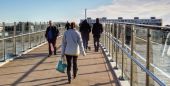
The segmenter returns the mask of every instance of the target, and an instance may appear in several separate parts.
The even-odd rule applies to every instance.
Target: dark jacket
[[[89,34],[91,31],[91,27],[88,23],[82,22],[80,25],[80,31],[81,33],[85,33]]]
[[[98,23],[95,23],[93,26],[92,30],[92,34],[95,35],[99,35],[103,32],[103,28],[102,24]]]
[[[65,26],[66,30],[68,30],[70,28],[70,24],[67,22]]]
[[[56,39],[59,34],[59,30],[54,26],[51,26],[47,27],[45,35],[46,38],[49,42],[48,34],[51,29],[51,31],[52,39],[50,39],[51,41],[56,40]]]

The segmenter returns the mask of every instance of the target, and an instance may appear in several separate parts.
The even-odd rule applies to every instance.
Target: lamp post
[[[85,9],[85,20],[87,17],[87,12],[86,14],[87,9]]]

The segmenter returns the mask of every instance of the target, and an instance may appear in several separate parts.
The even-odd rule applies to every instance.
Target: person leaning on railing
[[[71,24],[71,28],[70,28],[66,31],[64,33],[62,43],[62,49],[61,54],[62,56],[60,57],[64,58],[64,54],[66,56],[67,64],[67,70],[68,82],[71,83],[71,71],[70,73],[71,69],[71,65],[73,64],[73,78],[76,78],[77,72],[78,71],[77,64],[77,59],[80,53],[85,56],[86,54],[84,50],[82,39],[80,34],[75,28],[75,24],[73,21]]]

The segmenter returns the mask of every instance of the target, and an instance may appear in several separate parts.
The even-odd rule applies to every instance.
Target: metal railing
[[[46,42],[45,33],[46,29],[48,25],[47,22],[39,22],[41,23],[34,22],[36,23],[28,22],[21,22],[15,23],[17,22],[11,23],[5,23],[3,22],[0,27],[1,27],[0,34],[0,61],[5,61],[9,59],[12,59],[20,55],[25,51],[27,51],[27,50],[37,46],[45,42]],[[59,29],[60,30],[62,30],[61,26]]]
[[[102,37],[102,44],[108,51],[113,60],[110,61],[115,61],[116,63],[115,69],[116,68],[121,68],[121,76],[118,76],[122,79],[126,79],[130,81],[130,86],[155,86],[159,85],[161,86],[170,85],[169,80],[170,82],[169,72],[165,70],[168,70],[168,63],[170,63],[170,60],[165,64],[162,64],[161,60],[162,62],[167,61],[167,59],[170,59],[170,38],[169,36],[170,32],[170,28],[169,27],[165,27],[150,25],[137,24],[129,23],[123,23],[119,22],[121,23],[109,23],[103,24],[104,26],[104,33]],[[164,53],[164,55],[161,54]]]

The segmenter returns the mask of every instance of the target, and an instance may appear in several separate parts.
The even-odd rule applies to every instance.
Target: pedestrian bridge
[[[57,54],[50,57],[48,57],[48,47],[44,35],[47,24],[45,23],[29,23],[20,22],[18,23],[4,23],[0,24],[1,29],[0,46],[0,66],[0,86],[33,86],[31,85],[40,86],[75,86],[131,86],[170,86],[170,83],[167,81],[170,81],[169,65],[170,61],[170,49],[169,45],[170,41],[170,37],[169,32],[170,28],[157,26],[146,25],[127,23],[107,23],[103,24],[104,30],[103,34],[101,35],[101,39],[100,48],[99,52],[94,52],[93,41],[92,35],[90,37],[89,45],[91,48],[91,50],[87,50],[87,55],[84,57],[79,55],[78,62],[78,67],[79,69],[77,78],[73,80],[71,84],[67,84],[67,77],[66,73],[60,73],[55,70],[55,66],[57,62],[61,55],[61,44],[62,34],[65,30],[61,24],[59,28],[60,32],[60,37],[58,37],[56,45],[57,47]]]

